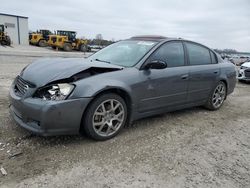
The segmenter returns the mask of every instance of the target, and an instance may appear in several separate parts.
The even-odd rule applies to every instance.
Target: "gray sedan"
[[[99,51],[86,59],[48,59],[38,60],[23,69],[13,82],[10,91],[10,112],[15,121],[21,126],[37,134],[44,136],[83,133],[96,140],[105,140],[113,137],[119,133],[125,125],[129,125],[135,120],[149,116],[195,106],[204,106],[211,110],[219,109],[228,95],[233,92],[236,82],[236,71],[233,64],[224,62],[214,51],[200,44],[182,39],[170,38],[158,36],[138,36],[115,43]]]

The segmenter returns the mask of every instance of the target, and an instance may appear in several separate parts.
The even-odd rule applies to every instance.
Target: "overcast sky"
[[[95,38],[96,34],[101,33],[105,39],[114,39],[116,40],[128,38],[134,35],[149,34],[154,34],[172,37],[179,37],[200,42],[213,48],[231,48],[240,51],[246,51],[250,52],[250,0],[72,0],[68,1],[58,0],[5,0],[1,4],[0,9],[0,13],[15,14],[29,17],[29,30],[35,30],[43,28],[54,30],[60,29],[69,30],[76,30],[79,37]]]

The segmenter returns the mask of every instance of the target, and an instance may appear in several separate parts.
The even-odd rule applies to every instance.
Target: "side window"
[[[208,49],[199,45],[191,43],[187,43],[186,41],[185,45],[186,44],[189,57],[190,66],[191,65],[198,65],[211,64],[211,62],[210,53]]]
[[[183,46],[181,42],[169,42],[164,44],[151,56],[151,60],[160,60],[166,62],[168,67],[173,67],[184,66],[184,53]]]
[[[211,58],[212,64],[214,64],[218,63],[217,58],[214,52],[210,51]]]

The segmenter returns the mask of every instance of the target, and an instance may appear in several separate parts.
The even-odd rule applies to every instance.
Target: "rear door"
[[[184,42],[187,52],[189,67],[189,76],[188,98],[188,102],[197,102],[205,100],[209,99],[208,98],[210,93],[218,79],[219,73],[220,75],[220,70],[215,54],[209,49],[201,45],[195,43],[189,42]]]

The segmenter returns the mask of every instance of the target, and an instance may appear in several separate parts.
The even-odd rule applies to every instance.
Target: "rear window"
[[[215,52],[214,54],[211,50],[210,52],[212,64],[216,64],[217,62],[217,58],[215,54]]]
[[[206,48],[202,46],[197,44],[191,43],[186,42],[187,52],[188,50],[189,61],[190,65],[200,65],[211,64],[211,62],[210,51]]]

